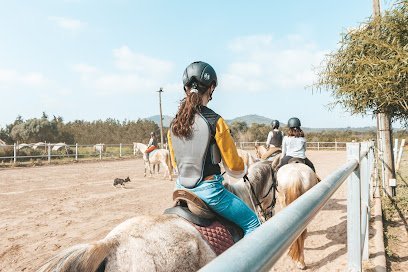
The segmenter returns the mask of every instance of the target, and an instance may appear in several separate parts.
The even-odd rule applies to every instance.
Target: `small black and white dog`
[[[114,179],[113,186],[121,185],[123,187],[126,185],[124,184],[131,181],[129,177],[125,178],[127,179],[116,178]]]

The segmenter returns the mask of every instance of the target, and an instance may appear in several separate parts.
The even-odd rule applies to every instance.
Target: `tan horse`
[[[42,266],[38,271],[43,272],[57,271],[61,272],[70,271],[155,271],[196,271],[216,257],[215,253],[194,226],[185,220],[175,215],[160,215],[158,216],[140,216],[132,218],[115,227],[104,239],[88,244],[77,245],[59,253]],[[250,183],[239,180],[226,186],[238,195],[242,197],[249,207],[253,207],[250,199],[257,198],[261,202],[258,208],[263,210],[267,215],[271,210],[272,196],[270,189],[273,183],[273,174],[268,163],[259,162],[252,165],[249,169],[248,175]]]
[[[316,184],[317,184],[319,180],[313,169],[302,163],[290,163],[281,167],[280,167],[277,173],[277,177],[278,189],[277,198],[281,208],[284,208],[299,197]],[[304,259],[304,242],[306,238],[307,229],[305,230],[291,246],[288,254],[300,269],[305,269],[306,267]],[[273,169],[276,170],[280,163],[281,159],[281,154],[278,154],[270,159]],[[257,157],[260,159],[267,150],[264,146],[255,146]]]
[[[258,161],[259,161],[259,159],[254,157],[249,151],[241,149],[237,149],[238,153],[238,154],[243,160],[245,165],[248,167]]]
[[[268,158],[268,162],[269,160],[272,164],[273,169],[276,169],[279,164],[280,164],[281,158],[280,153],[275,154],[275,155]],[[255,145],[255,146],[256,157],[260,160],[267,151],[266,147],[261,145]]]
[[[311,188],[318,183],[318,178],[314,171],[308,166],[302,163],[291,163],[281,166],[277,172],[278,194],[278,202],[280,203],[281,209],[287,206]],[[295,262],[298,268],[305,269],[306,267],[304,259],[304,242],[306,238],[307,229],[304,231],[291,246],[288,254]]]
[[[148,169],[150,174],[150,178],[152,176],[151,165],[159,167],[160,163],[165,169],[164,176],[165,179],[167,175],[171,181],[172,179],[172,173],[173,171],[169,151],[164,149],[157,149],[153,151],[149,154],[148,159],[145,153],[147,147],[145,144],[141,143],[133,143],[134,147],[134,153],[138,152],[139,150],[142,154],[143,152],[144,164],[144,176],[146,176],[146,170]]]

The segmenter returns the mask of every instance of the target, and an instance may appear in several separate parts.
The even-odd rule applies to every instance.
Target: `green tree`
[[[318,89],[328,89],[335,99],[334,105],[340,104],[353,114],[365,115],[369,112],[377,115],[378,121],[378,132],[381,136],[382,140],[381,148],[383,152],[383,161],[385,165],[385,178],[387,183],[390,178],[395,178],[395,173],[392,148],[392,133],[390,129],[392,121],[400,121],[408,128],[408,0],[402,0],[391,9],[380,16],[376,10],[375,17],[362,24],[358,29],[352,30],[342,36],[339,49],[327,57],[324,64],[324,69],[320,72],[318,81],[316,85]]]
[[[340,105],[344,107],[353,114],[384,113],[390,116],[393,121],[398,120],[408,127],[408,1],[404,0],[390,10],[385,12],[383,16],[374,19],[370,19],[358,28],[343,34],[340,43],[340,48],[335,52],[328,55],[319,74],[319,79],[315,87],[321,90],[329,90],[335,99],[331,106]]]
[[[249,129],[248,130],[249,135],[250,137],[250,141],[258,141],[263,142],[267,140],[267,138],[268,134],[271,129],[271,127],[264,124],[261,124],[253,123]]]
[[[41,141],[54,142],[57,140],[59,134],[57,124],[48,120],[48,119],[43,116],[41,119],[34,118],[18,124],[13,126],[10,133],[11,138],[15,141],[22,142],[27,142],[32,143]]]
[[[244,138],[245,138],[244,135],[248,130],[248,126],[246,122],[242,121],[235,121],[229,126],[230,128],[230,130],[233,137],[236,141],[245,141]]]

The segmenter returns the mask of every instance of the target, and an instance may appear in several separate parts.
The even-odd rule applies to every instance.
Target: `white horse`
[[[302,163],[290,163],[279,168],[277,172],[278,194],[278,201],[282,209],[284,208],[299,197],[316,184],[317,184],[319,180],[313,169]],[[300,269],[305,269],[306,265],[304,259],[304,243],[307,231],[306,229],[291,246],[288,254]],[[273,169],[276,170],[280,163],[281,159],[281,154],[279,153],[271,157],[270,161]],[[263,146],[255,146],[256,153],[258,158],[261,158],[262,156],[268,150]]]
[[[241,149],[237,149],[238,155],[243,159],[244,163],[248,167],[258,161],[259,161],[259,159],[254,157],[249,151]]]
[[[172,179],[172,172],[173,172],[171,160],[169,151],[164,149],[156,149],[151,152],[148,156],[148,160],[145,152],[147,148],[146,144],[140,143],[133,143],[134,145],[134,151],[135,153],[139,151],[143,153],[144,165],[144,176],[146,176],[146,171],[148,168],[150,175],[151,176],[152,176],[151,165],[159,167],[160,163],[165,169],[164,176],[165,179],[167,175],[171,181]]]
[[[156,216],[140,216],[129,219],[116,227],[103,239],[89,244],[77,245],[59,253],[42,266],[38,271],[43,272],[57,271],[61,272],[70,271],[144,271],[196,271],[216,257],[215,253],[196,228],[184,219],[177,216],[167,214]],[[273,197],[270,189],[273,185],[273,174],[269,164],[260,162],[250,166],[248,175],[250,183],[240,180],[226,185],[244,200],[250,208],[254,206],[249,200],[255,198],[261,200],[258,208],[269,214],[272,208]]]

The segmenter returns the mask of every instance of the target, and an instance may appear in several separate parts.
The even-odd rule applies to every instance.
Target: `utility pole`
[[[379,156],[383,166],[382,168],[383,172],[383,188],[388,195],[392,195],[391,191],[395,194],[395,190],[391,190],[390,184],[390,180],[395,180],[395,169],[393,153],[393,146],[391,130],[391,119],[389,115],[385,113],[377,113],[377,135]],[[373,0],[373,14],[374,20],[381,16],[380,11],[380,4],[379,0]]]
[[[161,95],[162,91],[163,93],[163,89],[161,86],[158,92],[159,94],[159,98],[160,114],[160,126],[161,142],[161,148],[164,148],[163,129],[163,121],[162,112]]]

